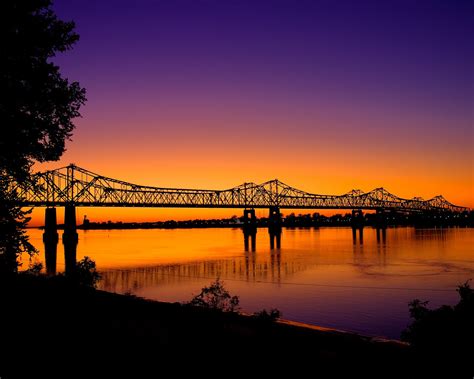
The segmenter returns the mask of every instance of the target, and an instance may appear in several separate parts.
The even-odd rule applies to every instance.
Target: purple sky
[[[441,192],[451,201],[474,206],[473,190],[474,1],[198,1],[125,1],[57,0],[53,6],[62,19],[75,21],[81,38],[73,50],[56,58],[66,76],[86,87],[89,100],[62,163],[73,162],[97,172],[144,184],[226,188],[244,181],[261,181],[276,177],[297,187],[319,193],[341,193],[355,187],[369,190],[376,186],[384,186],[401,196],[434,196]]]

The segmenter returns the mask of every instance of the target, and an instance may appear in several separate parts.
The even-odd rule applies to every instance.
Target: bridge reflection
[[[229,255],[211,258],[213,254],[191,254],[183,261],[183,255],[178,255],[177,259],[161,259],[158,255],[156,261],[144,252],[141,258],[133,260],[125,266],[120,264],[126,270],[116,270],[113,256],[101,251],[111,242],[91,248],[87,246],[86,231],[81,237],[84,247],[78,246],[78,240],[73,238],[69,239],[63,237],[60,244],[57,233],[51,233],[45,230],[43,235],[46,272],[50,275],[56,274],[58,262],[60,272],[64,261],[64,270],[66,274],[73,272],[76,264],[76,255],[90,255],[94,259],[98,259],[99,268],[105,277],[101,285],[104,289],[123,292],[129,289],[140,288],[150,284],[157,285],[190,278],[205,278],[214,279],[218,276],[237,280],[252,281],[269,281],[278,283],[286,277],[334,259],[334,255],[323,253],[331,249],[336,237],[342,249],[336,252],[338,257],[350,251],[354,267],[365,268],[367,264],[383,268],[392,254],[388,254],[387,246],[395,240],[406,239],[416,241],[420,249],[434,245],[443,248],[448,239],[456,238],[458,229],[418,229],[412,228],[374,229],[370,228],[358,229],[352,232],[353,239],[351,244],[351,229],[333,229],[335,233],[330,232],[325,228],[286,228],[283,234],[269,233],[266,228],[259,228],[256,232],[251,234],[236,229],[222,237],[223,241],[231,235],[237,237],[237,241],[232,237],[234,248],[229,245]],[[309,252],[302,257],[299,243],[295,243],[301,233],[306,231],[310,237],[305,248]],[[194,238],[203,238],[200,230]],[[220,244],[213,244],[211,249],[220,248]],[[106,258],[107,262],[104,266],[101,254]],[[64,252],[64,259],[56,256]],[[177,234],[190,233],[192,231],[182,231]],[[93,251],[101,252],[97,257]],[[154,237],[160,239],[160,232]],[[186,249],[194,249],[191,244]],[[201,247],[196,247],[197,251],[201,251]],[[180,260],[184,263],[174,264]],[[213,240],[216,234],[212,233]],[[145,256],[147,263],[143,260]]]
[[[244,277],[250,278],[259,276],[254,273],[262,271],[255,267],[257,251],[266,254],[270,251],[270,261],[265,264],[265,267],[273,267],[280,264],[280,254],[282,235],[281,229],[274,231],[263,228],[259,228],[259,233],[268,233],[268,245],[264,246],[260,245],[259,250],[257,244],[257,229],[253,229],[250,233],[245,227],[242,231],[243,247],[243,251],[245,255],[244,263],[246,268]],[[43,235],[46,271],[48,275],[55,275],[57,271],[58,237],[58,233],[49,231],[46,228]],[[62,237],[62,243],[64,251],[64,270],[66,275],[73,273],[75,269],[78,244],[77,232],[65,231]],[[352,229],[353,245],[362,247],[364,240],[364,227],[357,229]],[[376,238],[377,244],[385,245],[386,241],[386,228],[382,229],[376,229]],[[371,231],[368,238],[373,239]],[[259,237],[259,243],[262,244],[263,240]],[[208,271],[200,274],[208,275]],[[300,229],[311,229],[309,228],[297,228]],[[291,228],[288,230],[293,230],[296,228]]]
[[[203,261],[132,268],[123,270],[112,270],[101,272],[102,277],[100,288],[107,291],[123,293],[129,291],[135,291],[146,287],[167,285],[191,279],[205,279],[214,280],[218,277],[228,280],[236,280],[253,282],[266,281],[277,283],[307,269],[312,265],[292,258],[292,256],[282,254],[281,250],[274,250],[267,254],[257,254],[253,252],[246,252],[242,257],[236,258],[211,261]]]

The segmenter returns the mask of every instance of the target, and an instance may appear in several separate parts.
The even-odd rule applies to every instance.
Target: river
[[[203,287],[220,276],[231,295],[239,295],[242,312],[251,313],[262,309],[278,308],[286,319],[352,331],[368,335],[397,338],[409,322],[408,301],[417,298],[430,301],[432,307],[444,304],[454,304],[457,300],[456,286],[474,277],[474,229],[466,228],[430,229],[390,228],[378,236],[375,229],[365,227],[362,242],[358,233],[354,241],[351,228],[317,228],[283,229],[280,247],[271,248],[268,231],[259,228],[253,248],[251,243],[246,247],[241,229],[145,229],[123,230],[80,230],[76,257],[91,256],[103,276],[98,288],[111,292],[126,293],[163,301],[189,301]],[[42,230],[29,228],[30,241],[40,250],[39,261],[44,261]],[[62,243],[58,247],[57,270],[61,271],[65,268]]]

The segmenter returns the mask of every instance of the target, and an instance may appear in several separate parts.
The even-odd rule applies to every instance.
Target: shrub
[[[281,313],[278,309],[274,308],[273,308],[268,311],[264,309],[258,312],[255,312],[254,315],[258,320],[272,322],[276,321],[277,319],[281,317]]]
[[[78,284],[90,287],[96,288],[97,284],[101,278],[100,274],[96,271],[96,263],[86,255],[84,258],[76,263],[75,277],[78,283]]]
[[[229,292],[225,288],[222,281],[218,278],[207,287],[203,287],[200,294],[194,297],[189,303],[190,305],[213,309],[228,312],[236,312],[239,308],[239,300],[238,296],[231,296]]]
[[[43,268],[43,264],[40,262],[36,262],[34,263],[30,263],[29,268],[24,272],[27,274],[33,275],[36,276],[40,275],[41,272]]]
[[[467,363],[471,361],[470,352],[474,339],[474,290],[470,288],[469,281],[458,287],[457,291],[460,297],[459,303],[453,306],[444,305],[436,309],[428,309],[428,302],[416,299],[409,303],[409,310],[413,322],[401,335],[402,340],[409,342],[421,357],[425,357],[437,365],[447,365],[458,370],[466,370],[466,367],[474,375],[474,368]]]

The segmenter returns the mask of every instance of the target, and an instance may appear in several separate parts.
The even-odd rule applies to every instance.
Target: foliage
[[[76,263],[75,277],[78,283],[78,284],[90,287],[96,288],[97,285],[101,278],[99,273],[96,268],[96,263],[86,255],[84,258]]]
[[[255,317],[259,320],[269,322],[273,322],[280,318],[282,314],[281,313],[278,309],[274,308],[273,308],[268,311],[265,309],[262,310],[254,313],[254,317]]]
[[[0,269],[4,272],[17,272],[17,257],[22,252],[32,253],[36,252],[23,231],[28,219],[28,214],[15,205],[21,200],[16,193],[11,191],[11,183],[22,183],[33,180],[30,174],[32,165],[36,162],[44,162],[59,159],[65,149],[65,140],[71,137],[74,126],[72,120],[80,115],[79,110],[85,101],[85,90],[76,82],[71,83],[60,75],[59,67],[50,60],[58,53],[70,50],[79,37],[74,31],[74,23],[60,21],[51,8],[51,0],[13,0],[2,3],[2,15],[0,25],[0,40],[2,47],[0,51],[0,123],[2,130],[0,141]]]
[[[35,263],[31,263],[28,269],[28,270],[25,271],[25,273],[36,276],[40,275],[41,272],[43,268],[43,264],[41,262],[37,262]]]
[[[401,333],[402,340],[409,342],[417,352],[424,356],[429,357],[429,361],[439,359],[439,362],[456,362],[457,367],[462,369],[462,365],[467,363],[469,353],[467,348],[473,344],[474,338],[474,289],[470,288],[469,281],[458,287],[457,291],[460,298],[459,303],[453,306],[444,305],[436,309],[429,309],[427,306],[429,302],[416,299],[409,303],[409,309],[411,317],[414,321]],[[470,370],[474,372],[471,365]]]
[[[10,205],[12,201],[16,199],[16,195],[11,193],[7,189],[9,182],[0,176],[0,274],[16,273],[20,264],[18,262],[18,257],[21,253],[26,252],[32,254],[36,252],[34,248],[29,242],[24,229],[29,219],[28,215],[30,211],[23,211],[21,208]]]
[[[234,312],[238,311],[239,307],[239,300],[238,296],[231,296],[229,292],[224,288],[224,283],[218,278],[207,287],[203,287],[200,294],[194,297],[189,303],[190,305],[219,310],[227,312]]]

